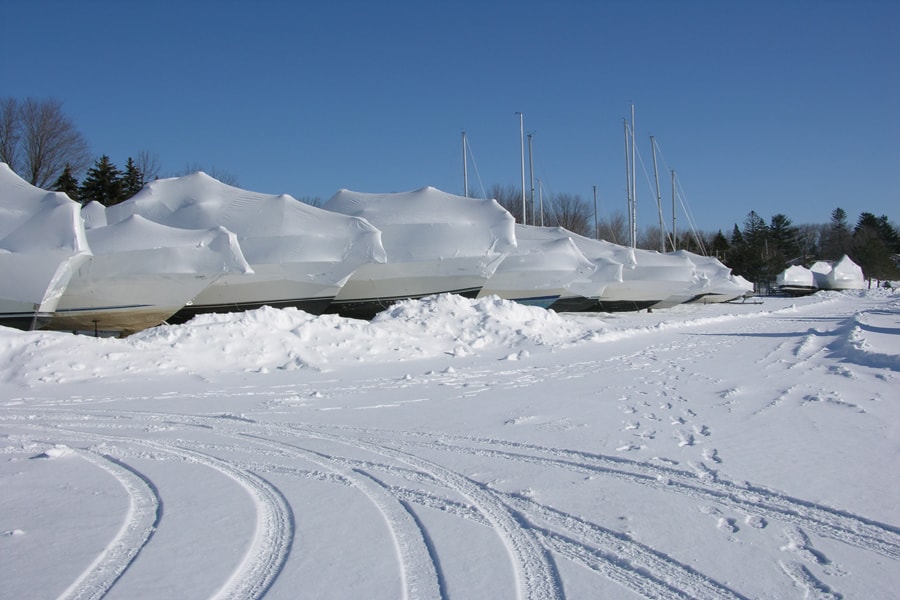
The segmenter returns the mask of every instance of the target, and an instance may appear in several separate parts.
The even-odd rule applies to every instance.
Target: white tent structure
[[[814,293],[818,290],[813,273],[811,270],[799,265],[794,265],[789,267],[777,275],[776,280],[776,285],[780,291],[789,295],[798,296],[808,295]]]
[[[568,284],[558,300],[550,306],[558,312],[573,312],[599,310],[599,300],[608,285],[622,281],[622,263],[617,261],[607,245],[578,235],[562,227],[543,227],[518,225],[516,229],[518,243],[546,243],[564,241],[571,243],[592,266],[591,270],[579,270],[574,279]]]
[[[501,298],[513,300],[523,304],[548,308],[578,279],[588,278],[597,269],[569,238],[550,240],[529,239],[527,232],[532,226],[517,224],[515,228],[517,245],[501,263],[479,293],[479,297],[495,295]]]
[[[753,292],[753,285],[744,278],[733,274],[730,268],[725,265],[715,257],[699,255],[685,250],[679,250],[672,254],[687,257],[695,266],[699,280],[697,288],[692,289],[694,296],[690,302],[714,303],[731,301],[745,296]]]
[[[51,192],[32,186],[12,171],[6,163],[0,163],[0,325],[29,329],[41,328],[49,320],[70,280],[72,273],[91,255],[80,213],[80,205],[61,192]]]
[[[201,172],[187,176],[153,181],[132,198],[107,209],[107,220],[114,224],[136,214],[158,223],[183,229],[207,229],[221,226],[236,234],[243,255],[252,267],[253,274],[226,274],[200,293],[191,304],[178,312],[170,321],[181,322],[199,313],[244,310],[267,305],[275,307],[296,307],[313,314],[323,312],[351,275],[361,266],[385,259],[379,231],[363,219],[341,215],[305,204],[288,195],[271,195],[254,192],[227,185]]]
[[[368,318],[399,300],[422,297],[439,293],[453,293],[471,297],[476,297],[504,259],[516,246],[514,218],[494,200],[481,200],[452,195],[432,187],[424,187],[417,190],[400,193],[375,194],[341,189],[323,206],[327,211],[363,218],[381,231],[387,258],[385,263],[367,263],[356,270],[335,298],[332,311],[348,316]]]
[[[655,251],[633,248],[625,248],[627,252],[623,266],[623,283],[609,286],[601,302],[602,309],[607,311],[638,310],[645,308],[664,308],[687,302],[694,298],[701,283],[694,263],[686,255],[664,254]]]
[[[809,268],[813,273],[816,284],[820,289],[833,290],[854,290],[866,288],[865,278],[862,269],[846,255],[836,262],[828,261],[818,261]]]
[[[138,215],[132,215],[121,222],[87,229],[86,235],[93,254],[74,273],[48,325],[49,329],[127,334],[158,325],[190,303],[194,297],[224,275],[253,273],[242,254],[235,235],[221,227],[204,230],[189,230],[170,227],[150,221]],[[92,207],[92,217],[99,217],[98,208]],[[95,224],[103,219],[94,219]]]
[[[695,265],[686,256],[666,255],[651,251],[631,248],[579,235],[560,227],[552,228],[535,228],[529,235],[569,238],[598,269],[588,280],[574,283],[552,308],[558,311],[576,311],[585,310],[615,312],[637,310],[659,306],[669,306],[690,300],[696,294],[692,291],[700,284]]]

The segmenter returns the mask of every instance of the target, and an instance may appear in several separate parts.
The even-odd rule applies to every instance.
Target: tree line
[[[63,112],[61,102],[55,99],[42,100],[30,98],[21,101],[15,98],[0,98],[0,161],[5,163],[22,178],[36,187],[63,192],[83,204],[93,200],[109,206],[129,198],[139,191],[143,185],[159,176],[160,164],[158,155],[143,150],[128,160],[122,171],[105,155],[93,161],[86,141],[69,117]],[[197,164],[188,164],[181,171],[171,174],[177,176],[204,170],[217,179],[231,185],[237,185],[236,177],[216,169],[203,169]],[[82,182],[77,178],[85,172]]]
[[[686,230],[674,239],[670,233],[654,225],[643,228],[637,237],[636,246],[644,249],[669,251],[681,249],[704,255],[716,256],[736,273],[761,286],[771,286],[779,273],[792,264],[809,267],[818,260],[836,261],[846,255],[862,268],[866,278],[872,280],[900,280],[900,232],[885,215],[878,216],[870,212],[861,212],[855,224],[850,225],[845,209],[837,208],[832,212],[830,223],[795,225],[786,214],[774,214],[768,222],[753,210],[748,214],[742,226],[735,224],[729,237],[720,230],[714,233]],[[594,206],[577,195],[563,194],[549,195],[540,203],[526,195],[524,205],[521,187],[494,185],[490,191],[491,196],[512,214],[518,223],[532,224],[563,227],[577,234],[627,245],[628,235],[626,218],[620,211],[604,219],[596,219]]]
[[[851,227],[846,211],[837,207],[832,213],[830,223],[795,226],[785,214],[776,214],[767,222],[753,210],[748,214],[741,228],[735,223],[729,238],[720,229],[717,233],[684,231],[677,238],[655,226],[644,227],[635,243],[640,248],[668,251],[680,249],[717,257],[737,274],[759,284],[771,284],[779,273],[792,264],[810,265],[816,260],[837,260],[846,254],[862,268],[868,279],[900,279],[897,257],[900,252],[900,232],[886,217],[863,211]],[[144,150],[129,160],[121,171],[105,154],[91,164],[88,145],[56,100],[0,98],[0,160],[32,185],[65,193],[83,204],[93,200],[109,206],[128,199],[159,174],[159,158]],[[562,227],[583,236],[625,244],[629,238],[626,220],[621,211],[599,220],[595,205],[576,194],[525,195],[518,187],[495,185],[488,192],[521,223]],[[226,184],[237,186],[237,179],[230,174],[211,169],[207,173]],[[193,163],[172,176],[183,175],[203,169]],[[304,197],[300,201],[321,206],[321,199]],[[77,177],[83,171],[86,175],[80,182]]]

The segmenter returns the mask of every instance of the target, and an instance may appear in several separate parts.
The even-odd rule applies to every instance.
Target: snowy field
[[[900,572],[900,293],[872,292],[822,292],[806,298],[763,298],[761,303],[682,306],[650,313],[561,315],[491,299],[434,298],[401,305],[370,322],[266,309],[235,315],[202,316],[183,326],[160,327],[120,340],[0,329],[0,598],[260,598],[274,599],[525,598],[897,598]]]

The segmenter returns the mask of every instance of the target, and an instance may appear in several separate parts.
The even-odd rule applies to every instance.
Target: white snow
[[[490,298],[434,297],[402,303],[370,322],[267,308],[236,314],[203,315],[181,326],[160,326],[120,340],[0,328],[0,596],[11,598],[97,597],[116,598],[891,598],[900,586],[900,446],[900,294],[880,289],[726,304],[689,304],[648,312],[562,314]]]

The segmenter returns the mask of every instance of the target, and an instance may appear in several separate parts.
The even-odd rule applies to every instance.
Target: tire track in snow
[[[114,458],[89,451],[75,449],[78,456],[111,474],[128,493],[129,505],[123,524],[114,538],[87,568],[58,598],[68,600],[95,600],[103,597],[133,562],[152,536],[162,515],[162,504],[157,490],[150,480],[138,471]]]
[[[539,530],[546,544],[552,549],[646,598],[682,598],[696,600],[719,599],[739,600],[743,598],[740,594],[646,545],[633,540],[627,535],[610,530],[578,517],[539,503],[518,494],[508,494],[509,501],[533,519],[542,521],[554,527],[554,531],[543,529]],[[576,536],[580,542],[558,533],[560,529]]]
[[[411,442],[432,449],[512,460],[570,470],[581,473],[603,475],[682,494],[706,501],[714,501],[748,512],[798,525],[830,538],[895,559],[900,559],[900,529],[836,509],[749,484],[742,486],[718,478],[710,472],[695,473],[648,463],[584,452],[497,440],[392,432],[391,436],[428,437],[428,442]],[[473,444],[507,447],[517,451],[457,445],[460,440]],[[552,455],[550,457],[528,454],[523,451]]]
[[[223,460],[170,443],[157,442],[142,438],[132,438],[116,435],[77,431],[54,425],[31,424],[31,427],[63,434],[87,442],[110,442],[143,446],[164,454],[174,455],[184,460],[208,467],[235,481],[251,496],[256,507],[257,517],[255,530],[247,551],[229,578],[214,594],[215,600],[238,599],[261,599],[274,582],[286,562],[294,538],[294,521],[290,506],[280,491],[260,476],[237,468]],[[117,563],[121,571],[125,570],[133,557],[126,561],[120,557]]]
[[[562,525],[573,523],[567,516],[549,523],[553,531],[540,529],[526,521],[529,515],[543,515],[543,510],[518,505],[503,492],[499,492],[408,451],[402,451],[383,445],[401,443],[409,447],[421,446],[432,451],[470,454],[508,461],[529,462],[540,466],[614,478],[732,507],[758,516],[781,521],[839,541],[893,558],[900,556],[900,538],[897,528],[843,511],[748,484],[717,479],[715,472],[700,476],[696,473],[658,464],[565,449],[495,439],[420,432],[409,432],[357,427],[301,424],[287,426],[209,416],[194,416],[142,413],[133,415],[132,428],[150,420],[214,429],[218,434],[237,438],[251,432],[256,436],[303,436],[322,439],[373,452],[391,460],[375,463],[331,456],[327,457],[328,465],[341,465],[357,477],[368,477],[379,486],[369,471],[383,469],[421,484],[433,480],[474,503],[472,510],[447,510],[462,518],[473,518],[476,510],[506,542],[513,564],[524,564],[523,556],[508,539],[526,532],[528,544],[539,551],[524,557],[539,556],[542,549],[548,549],[577,562],[615,581],[615,577],[634,577],[633,573],[614,568],[630,560],[630,554],[597,537],[572,539],[571,531]],[[643,565],[637,575],[646,575],[647,581],[637,578],[629,583],[648,597],[654,597],[667,585],[671,594],[702,597],[741,597],[735,592],[722,587],[720,595],[699,596],[692,586],[697,583],[676,561],[667,562],[662,560]],[[407,502],[416,503],[416,495],[390,488],[390,493],[411,513]],[[528,584],[518,587],[521,597],[555,597],[563,592],[529,592]],[[543,580],[558,581],[552,559],[540,559],[552,565]],[[412,468],[402,469],[386,464],[396,460]],[[713,590],[719,584],[698,573]],[[283,442],[268,440],[280,448],[284,453]],[[425,505],[438,499],[423,498]]]
[[[291,426],[290,431],[301,431],[312,437],[317,437],[371,451],[407,464],[428,474],[438,482],[471,501],[501,538],[508,551],[516,577],[517,598],[533,600],[551,600],[564,597],[559,575],[552,559],[544,549],[536,533],[498,495],[485,486],[451,470],[418,456],[360,439],[350,440],[343,437]]]
[[[403,587],[404,599],[425,599],[442,598],[446,596],[439,569],[439,563],[427,538],[427,534],[409,506],[390,493],[390,487],[362,469],[343,466],[346,461],[332,457],[320,452],[302,448],[294,444],[272,440],[248,433],[240,434],[258,444],[284,451],[331,471],[360,491],[372,502],[381,513],[391,534],[398,559]]]
[[[258,436],[259,431],[269,435],[303,435],[309,438],[327,440],[394,459],[423,472],[436,481],[472,502],[498,534],[509,552],[510,560],[517,577],[517,597],[532,600],[549,600],[562,597],[560,579],[552,559],[541,544],[537,536],[507,505],[485,486],[427,460],[361,439],[349,439],[345,436],[295,426],[291,427],[257,423],[250,420],[225,418],[214,416],[198,416],[142,412],[129,414],[136,419],[145,418],[202,427],[223,435]],[[286,444],[273,440],[268,442],[283,449]],[[155,444],[138,440],[134,442],[151,446]],[[115,419],[115,412],[109,416]]]

